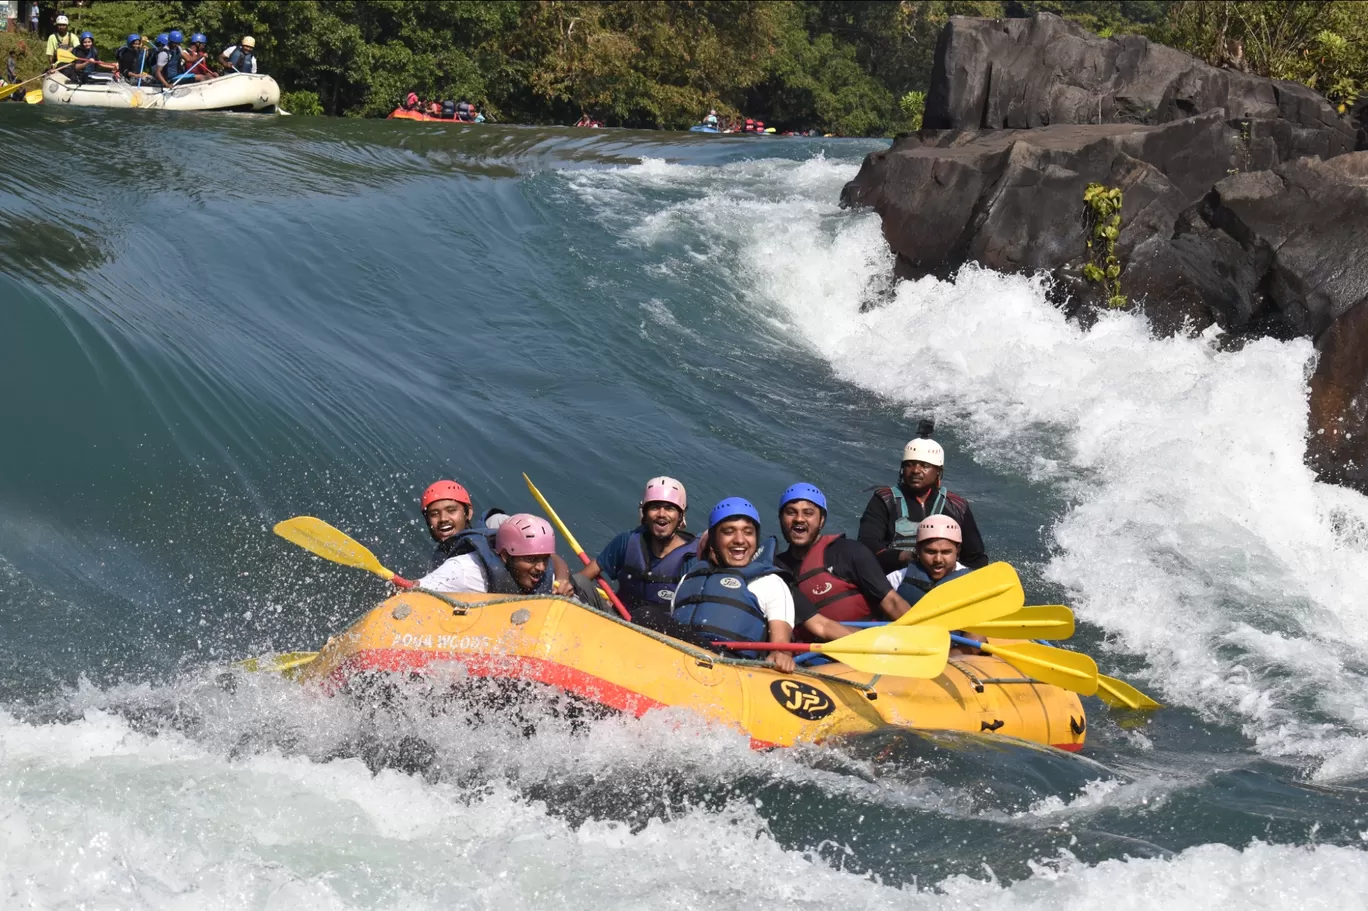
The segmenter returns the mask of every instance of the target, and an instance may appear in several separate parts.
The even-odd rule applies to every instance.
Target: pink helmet
[[[959,523],[950,517],[942,515],[933,515],[924,519],[918,524],[917,533],[917,544],[928,540],[943,539],[951,541],[958,545],[962,543],[962,532]]]
[[[647,503],[656,502],[662,502],[675,505],[682,511],[687,511],[687,500],[685,488],[682,483],[675,479],[665,476],[661,476],[652,479],[647,482],[640,505],[644,507]]]
[[[556,547],[554,533],[549,523],[540,517],[524,513],[513,515],[500,524],[496,534],[496,551],[502,556],[544,556],[554,554]]]

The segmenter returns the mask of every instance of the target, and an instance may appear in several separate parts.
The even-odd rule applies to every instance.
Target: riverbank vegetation
[[[1218,64],[1306,82],[1338,102],[1350,102],[1368,82],[1368,5],[1355,2],[1225,2],[1221,0],[1039,0],[797,0],[625,0],[491,0],[90,0],[44,5],[44,36],[58,8],[71,17],[73,28],[93,30],[106,56],[132,31],[155,34],[173,27],[207,32],[215,52],[245,34],[254,35],[262,65],[290,93],[285,106],[334,115],[384,116],[411,90],[424,98],[472,101],[495,122],[572,123],[585,113],[612,126],[680,129],[696,122],[712,107],[724,116],[756,116],[781,129],[815,128],[840,135],[887,135],[919,125],[938,35],[949,16],[1023,16],[1039,11],[1056,12],[1102,34],[1140,33]]]

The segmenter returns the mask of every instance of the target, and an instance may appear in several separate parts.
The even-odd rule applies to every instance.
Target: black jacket
[[[874,552],[882,568],[889,572],[903,567],[898,551],[888,548],[895,535],[896,508],[891,505],[892,497],[890,488],[880,488],[873,495],[862,516],[859,529],[859,540]],[[989,561],[985,551],[983,541],[968,501],[956,494],[945,491],[944,514],[954,519],[960,524],[963,537],[959,560],[965,566],[976,569],[987,565]],[[917,522],[926,517],[924,506],[905,484],[900,484],[912,522]],[[927,496],[927,502],[931,501],[934,496]]]

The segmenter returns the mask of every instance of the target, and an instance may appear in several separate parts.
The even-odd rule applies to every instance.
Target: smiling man
[[[974,516],[966,499],[945,489],[941,484],[945,460],[944,449],[932,439],[921,437],[908,442],[904,448],[899,482],[896,486],[878,488],[870,500],[860,521],[859,540],[873,552],[886,573],[910,564],[915,556],[918,523],[926,517],[941,514],[954,518],[962,530],[963,542],[959,560],[970,568],[981,568],[989,562]]]
[[[793,574],[798,589],[820,613],[798,628],[799,638],[828,640],[850,632],[841,623],[884,619],[895,620],[909,609],[908,603],[896,593],[872,552],[863,544],[838,534],[822,534],[827,517],[827,501],[821,490],[811,484],[797,483],[785,490],[779,501],[780,529],[789,548],[775,557],[775,564]]]
[[[555,535],[547,521],[529,514],[516,514],[500,525],[492,548],[483,534],[469,537],[474,545],[472,551],[451,558],[419,581],[419,587],[442,592],[461,593],[465,592],[528,595],[557,593],[552,564],[555,555]],[[564,594],[573,595],[573,588]]]
[[[601,575],[617,583],[617,592],[638,624],[664,632],[671,632],[667,619],[672,608],[675,587],[697,559],[693,535],[684,530],[687,507],[687,496],[684,486],[674,478],[663,476],[648,480],[639,505],[639,527],[617,534],[582,573],[587,579],[594,579]]]

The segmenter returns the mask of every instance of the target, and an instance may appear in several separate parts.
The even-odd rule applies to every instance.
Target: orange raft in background
[[[875,730],[890,725],[922,730],[953,730],[1013,737],[1074,752],[1082,747],[1087,726],[1078,695],[1025,677],[1006,661],[992,656],[952,657],[944,673],[932,680],[869,675],[836,663],[787,675],[759,662],[726,658],[633,625],[564,598],[406,593],[393,596],[331,638],[314,660],[300,667],[296,678],[340,688],[359,675],[378,673],[408,674],[460,670],[473,677],[508,679],[545,685],[602,706],[639,716],[657,707],[683,707],[707,719],[746,731],[755,747],[786,746]]]
[[[418,111],[409,111],[402,108],[397,108],[388,115],[386,119],[401,119],[447,123],[460,123],[474,125],[478,121],[462,120],[458,118],[449,118],[431,115]]]

